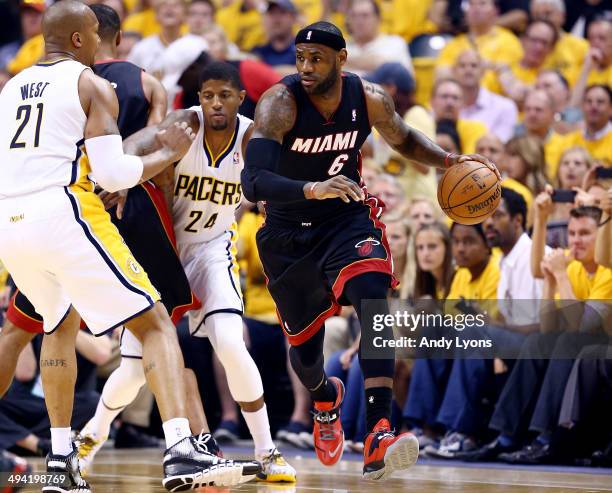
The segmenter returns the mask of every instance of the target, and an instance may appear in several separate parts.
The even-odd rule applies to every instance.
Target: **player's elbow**
[[[254,174],[250,168],[246,167],[241,171],[241,184],[244,197],[249,201],[254,203],[261,199],[257,197],[255,186],[255,178]]]

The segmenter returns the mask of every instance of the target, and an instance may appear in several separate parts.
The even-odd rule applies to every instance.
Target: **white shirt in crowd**
[[[347,50],[349,54],[349,62],[351,57],[367,57],[378,62],[378,66],[388,62],[393,62],[402,64],[409,72],[414,73],[411,58],[405,40],[399,36],[380,34],[377,38],[366,44],[358,44],[351,41],[347,42]],[[358,70],[350,70],[358,75],[365,75],[366,72]]]

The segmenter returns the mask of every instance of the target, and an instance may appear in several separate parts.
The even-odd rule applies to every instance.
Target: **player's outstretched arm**
[[[379,85],[364,81],[363,82],[370,122],[393,148],[407,159],[430,166],[444,168],[468,160],[473,160],[481,162],[493,170],[501,180],[499,172],[493,163],[483,156],[477,155],[465,155],[461,156],[447,153],[439,146],[417,130],[409,127],[395,110],[393,99]]]
[[[157,125],[163,121],[167,113],[168,101],[168,97],[164,87],[158,79],[144,71],[141,74],[143,88],[149,104],[150,109],[147,122],[147,126]]]
[[[242,171],[241,178],[244,196],[251,202],[264,201],[273,201],[283,203],[293,202],[306,199],[315,199],[340,198],[347,203],[351,200],[363,200],[363,192],[356,183],[341,174],[323,182],[309,182],[291,179],[276,173],[283,139],[293,126],[297,115],[296,103],[292,94],[283,84],[277,84],[264,93],[257,105],[253,135],[247,146],[245,157],[245,167]]]
[[[131,188],[142,180],[146,180],[157,174],[169,164],[177,160],[177,156],[182,156],[190,146],[194,136],[187,124],[175,124],[157,135],[163,146],[152,154],[142,158],[124,153],[116,121],[118,113],[118,101],[110,83],[85,69],[79,80],[79,94],[82,106],[87,118],[84,134],[85,138],[85,145],[94,176],[101,187],[110,192]]]

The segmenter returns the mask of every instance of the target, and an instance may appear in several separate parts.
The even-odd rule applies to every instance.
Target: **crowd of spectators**
[[[235,64],[247,94],[240,113],[252,118],[258,98],[285,75],[295,72],[294,33],[302,26],[321,19],[336,23],[347,37],[348,62],[344,68],[386,88],[404,120],[452,153],[485,155],[498,165],[503,177],[501,207],[481,225],[467,226],[447,222],[435,199],[438,175],[434,169],[403,159],[374,131],[364,146],[362,176],[368,190],[386,203],[384,219],[399,285],[388,298],[415,307],[430,299],[432,312],[451,301],[454,309],[478,313],[492,305],[487,325],[472,335],[515,350],[514,358],[486,357],[474,352],[469,359],[398,353],[394,390],[395,426],[415,432],[424,454],[438,458],[472,461],[501,460],[512,463],[578,463],[582,465],[612,465],[612,345],[612,179],[602,171],[612,168],[612,6],[603,0],[100,0],[115,9],[123,22],[119,54],[163,81],[171,110],[197,105],[197,74],[212,59]],[[255,242],[255,232],[264,220],[262,209],[250,204],[239,212],[239,251],[245,300],[245,336],[263,377],[268,407],[278,438],[300,448],[312,448],[309,395],[289,367],[286,344],[265,281]],[[0,404],[0,448],[38,455],[46,454],[49,446],[36,355],[41,341],[36,340],[21,356],[15,383]],[[343,379],[348,391],[341,413],[349,450],[362,451],[365,426],[363,384],[359,362],[360,328],[354,313],[349,309],[326,323],[326,371]],[[0,0],[0,85],[43,57],[42,18],[50,0]],[[179,326],[186,362],[196,372],[210,422],[219,441],[233,441],[246,434],[221,366],[205,341],[192,341]],[[81,362],[73,427],[81,426],[93,413],[104,376],[118,364],[117,337],[95,340],[84,332],[76,343]],[[150,394],[145,391],[124,413],[114,432],[116,446],[155,446],[159,426]],[[13,286],[0,264],[0,309],[6,308]],[[511,308],[517,300],[537,300],[537,308],[523,315]]]

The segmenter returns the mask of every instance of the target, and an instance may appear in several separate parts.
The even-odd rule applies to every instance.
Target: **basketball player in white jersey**
[[[228,63],[218,62],[206,66],[201,75],[200,91],[199,95],[201,106],[173,112],[157,127],[147,127],[125,140],[124,147],[127,152],[139,155],[157,148],[155,133],[177,123],[188,124],[197,136],[190,148],[174,168],[173,219],[179,255],[193,291],[203,304],[201,310],[189,312],[190,333],[197,337],[208,337],[226,372],[231,393],[239,405],[255,444],[255,458],[262,463],[262,471],[258,476],[259,480],[295,482],[297,473],[284,459],[272,441],[260,374],[244,343],[242,318],[243,306],[236,255],[237,226],[235,220],[235,212],[242,200],[240,174],[243,167],[244,150],[252,132],[252,121],[237,113],[244,96],[236,69]],[[106,411],[99,408],[86,428],[98,441],[108,430],[96,430],[92,423],[98,422],[97,415]],[[138,354],[141,349],[138,342],[131,339],[125,349],[130,354]],[[90,453],[85,459],[89,465],[93,458]]]
[[[51,425],[52,451],[47,458],[47,471],[64,474],[66,481],[61,484],[51,482],[41,489],[45,492],[68,492],[89,493],[92,489],[80,476],[76,452],[71,441],[70,422],[76,373],[75,340],[81,316],[93,333],[99,335],[124,324],[142,343],[144,372],[158,403],[168,447],[164,455],[164,486],[172,492],[210,484],[231,485],[241,481],[244,464],[223,460],[206,452],[192,435],[185,414],[185,392],[182,380],[184,367],[174,327],[154,287],[119,235],[94,190],[94,176],[99,185],[111,192],[130,187],[157,174],[187,151],[194,137],[187,125],[172,125],[156,136],[160,144],[158,150],[142,157],[124,154],[116,123],[118,103],[111,85],[90,70],[99,42],[96,16],[85,4],[71,0],[62,0],[48,9],[43,20],[43,32],[46,48],[44,61],[23,71],[8,82],[0,95],[0,257],[19,287],[43,317],[45,334],[40,363],[43,387]]]

